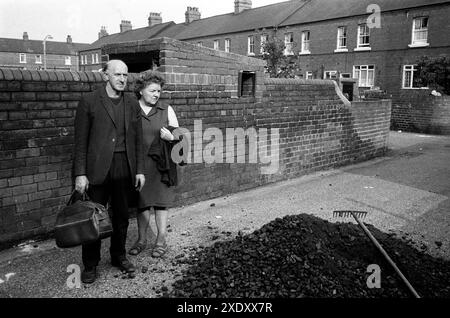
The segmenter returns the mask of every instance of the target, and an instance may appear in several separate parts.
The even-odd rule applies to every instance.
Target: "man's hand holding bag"
[[[63,248],[69,248],[97,241],[99,239],[103,239],[112,235],[112,224],[107,210],[103,205],[90,201],[85,191],[82,195],[78,192],[74,191],[71,196],[67,205],[58,213],[55,226],[55,238],[57,246]],[[81,199],[75,200],[77,196],[81,196]]]

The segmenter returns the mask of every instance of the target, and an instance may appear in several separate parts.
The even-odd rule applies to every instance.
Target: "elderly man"
[[[135,272],[135,267],[126,257],[125,247],[129,222],[129,203],[133,192],[141,190],[145,182],[143,173],[142,130],[139,105],[136,99],[130,95],[124,93],[127,82],[128,68],[125,63],[119,60],[110,60],[102,70],[107,84],[99,89],[82,97],[77,108],[75,120],[75,142],[74,165],[75,189],[82,194],[86,191],[92,201],[105,205],[111,202],[113,231],[110,248],[111,264],[129,273]],[[93,283],[97,276],[97,266],[100,260],[101,239],[93,243],[82,245],[82,257],[84,268],[81,278],[84,283]]]

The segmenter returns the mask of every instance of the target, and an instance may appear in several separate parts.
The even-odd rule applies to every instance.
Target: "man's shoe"
[[[85,267],[81,275],[81,281],[86,284],[91,284],[95,282],[97,274],[96,267],[97,266],[92,266],[94,267]]]
[[[134,273],[136,270],[135,266],[125,257],[122,257],[118,259],[112,259],[111,264],[113,265],[111,266],[117,267],[122,271],[124,271],[128,273]]]

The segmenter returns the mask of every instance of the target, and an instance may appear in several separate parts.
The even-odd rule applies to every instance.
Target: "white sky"
[[[121,20],[130,20],[134,29],[147,26],[149,12],[161,12],[164,22],[173,21],[177,23],[184,22],[186,7],[198,7],[202,18],[234,12],[234,0],[0,0],[0,37],[21,39],[24,31],[28,33],[30,40],[43,40],[46,35],[53,35],[53,41],[65,41],[68,34],[72,36],[73,42],[82,43],[91,43],[98,39],[98,34],[101,26],[105,26],[109,34],[120,32],[119,27]],[[252,8],[282,2],[286,0],[252,0]]]

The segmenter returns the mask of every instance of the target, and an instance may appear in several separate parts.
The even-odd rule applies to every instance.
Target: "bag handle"
[[[72,205],[74,202],[76,195],[80,196],[81,194],[81,200],[84,201],[90,201],[90,200],[89,196],[88,196],[86,191],[82,194],[76,190],[73,190],[73,191],[69,200],[67,204],[67,206]]]

